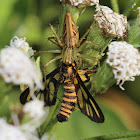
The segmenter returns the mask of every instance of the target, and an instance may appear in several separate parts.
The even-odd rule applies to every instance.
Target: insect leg
[[[78,46],[80,46],[81,43],[85,38],[91,30],[93,26],[94,22],[93,20],[93,22],[90,26],[88,30],[86,32],[81,38],[78,42],[77,45]]]
[[[90,44],[94,46],[100,50],[100,53],[99,53],[102,57],[102,50],[100,46],[96,44],[91,41],[85,41],[80,47],[79,45],[78,52],[82,51],[83,47],[87,44]]]
[[[38,54],[49,53],[61,53],[61,50],[49,50],[47,51],[42,51],[34,52],[36,53],[29,58],[31,58],[37,56]]]
[[[53,62],[57,60],[62,58],[61,54],[60,56],[58,56],[51,60],[47,63],[45,64],[43,69],[45,82],[46,84],[46,67]]]
[[[100,66],[100,62],[98,58],[87,55],[83,54],[79,55],[84,59],[89,58],[87,59],[95,60],[97,63],[99,68]]]
[[[60,48],[63,48],[64,45],[62,43],[56,32],[51,24],[50,25],[52,31],[55,36],[57,42]]]

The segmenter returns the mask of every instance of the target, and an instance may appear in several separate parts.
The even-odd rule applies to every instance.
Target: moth
[[[34,93],[37,98],[44,101],[45,105],[46,106],[50,106],[55,105],[57,97],[57,92],[60,85],[60,84],[64,84],[64,95],[61,104],[61,106],[59,114],[57,116],[58,121],[61,122],[67,121],[71,114],[73,109],[74,109],[75,104],[78,103],[78,106],[82,113],[86,115],[88,117],[93,121],[99,123],[103,123],[104,121],[104,116],[101,110],[96,102],[91,95],[88,90],[85,86],[83,82],[85,82],[89,80],[89,76],[95,71],[88,70],[82,71],[80,70],[77,74],[76,71],[76,67],[75,63],[74,63],[67,65],[63,63],[62,66],[59,67],[46,76],[46,85],[44,89],[39,91],[35,91]],[[31,95],[29,94],[30,92],[28,87],[21,95],[20,98],[21,103],[24,104],[32,99]]]

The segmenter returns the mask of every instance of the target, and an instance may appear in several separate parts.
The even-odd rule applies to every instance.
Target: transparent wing
[[[60,67],[56,69],[46,76],[46,84],[44,80],[43,79],[44,89],[42,90],[36,90],[36,85],[35,83],[34,90],[34,95],[40,100],[44,101],[45,105],[46,107],[46,105],[50,106],[55,104],[57,96],[57,92],[60,84],[61,84],[63,80],[62,78],[64,77],[60,76]],[[29,88],[27,88],[20,96],[20,101],[23,105],[24,104],[29,101],[32,100],[32,97],[31,97]]]
[[[78,73],[76,77],[77,81],[78,82],[74,82],[76,83],[75,86],[76,84],[77,94],[77,99],[78,105],[82,113],[86,115],[88,117],[93,121],[99,123],[103,123],[104,121],[104,116],[101,110],[96,102],[91,95],[88,90],[85,86],[80,77]]]

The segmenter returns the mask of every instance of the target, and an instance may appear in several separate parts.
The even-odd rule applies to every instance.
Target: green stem
[[[110,140],[124,138],[128,138],[133,137],[140,136],[140,130],[135,130],[137,131],[129,131],[125,132],[115,133],[112,134],[99,136],[91,138],[85,139],[83,140]]]
[[[131,13],[132,11],[132,7],[133,5],[138,3],[140,1],[138,0],[131,0],[127,7],[127,9],[123,12],[123,16],[124,15],[128,17]]]
[[[97,70],[97,73],[94,74],[93,79],[91,83],[91,93],[95,93],[93,94],[99,93],[103,93],[116,82],[114,78],[114,75],[112,69],[109,65],[109,64],[106,63],[106,59],[101,66],[101,68],[100,66]]]
[[[111,0],[111,2],[114,12],[119,13],[119,11],[118,0]]]
[[[54,106],[50,108],[49,116],[48,116],[46,121],[44,122],[40,128],[40,133],[39,131],[40,135],[41,136],[45,135],[43,134],[47,132],[47,133],[51,134],[54,129],[55,126],[57,122],[56,115],[59,111],[60,107],[59,109],[60,103],[58,100],[57,102]]]

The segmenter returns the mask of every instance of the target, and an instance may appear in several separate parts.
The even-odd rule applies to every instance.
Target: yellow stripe
[[[63,107],[61,107],[61,110],[67,112],[71,114],[72,112],[72,111]]]
[[[61,105],[67,108],[72,109],[73,106],[67,105],[69,104],[61,103]]]
[[[86,109],[88,116],[90,116],[88,106],[86,103]]]
[[[69,79],[67,80],[65,80],[64,83],[72,81]]]
[[[61,114],[67,117],[68,119],[70,115],[62,111],[60,111],[60,115]]]
[[[69,72],[67,73],[72,73],[72,67],[69,67],[67,71]]]
[[[26,101],[30,101],[31,97],[29,92],[29,94],[26,100]]]
[[[76,103],[77,102],[77,98],[73,99],[69,99],[64,97],[63,98],[64,101]]]
[[[64,95],[69,96],[76,96],[76,92],[70,93],[66,93],[65,91]]]
[[[100,118],[99,112],[97,111],[96,107],[92,101],[93,100],[89,99],[96,113],[99,118]]]
[[[75,86],[73,85],[69,87],[68,86],[64,86],[64,89],[75,89]]]

